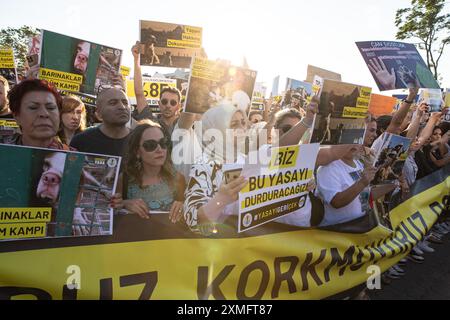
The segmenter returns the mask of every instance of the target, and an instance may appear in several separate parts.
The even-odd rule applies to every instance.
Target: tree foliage
[[[28,45],[30,38],[40,33],[38,29],[28,26],[23,26],[19,28],[12,28],[10,27],[0,30],[0,47],[4,47],[13,48],[16,62],[19,72],[23,70],[25,64],[27,51],[28,51]]]
[[[395,23],[398,28],[396,37],[401,40],[414,38],[420,41],[418,45],[420,50],[425,50],[426,54],[426,61],[433,74],[437,81],[439,76],[438,69],[440,60],[442,57],[446,45],[450,43],[450,13],[444,13],[446,0],[411,0],[411,7],[397,10],[396,14]]]

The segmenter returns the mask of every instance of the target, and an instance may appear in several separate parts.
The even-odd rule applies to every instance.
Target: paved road
[[[434,253],[424,253],[425,261],[421,264],[417,264],[409,261],[404,269],[407,273],[401,278],[396,280],[392,280],[391,284],[387,285],[383,285],[382,290],[374,292],[369,292],[369,296],[374,300],[418,300],[443,299],[450,300],[450,234],[446,236],[444,244],[439,245],[431,244],[435,251]]]

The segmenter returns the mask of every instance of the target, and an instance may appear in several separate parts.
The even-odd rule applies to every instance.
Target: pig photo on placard
[[[122,50],[113,48],[46,30],[42,30],[41,43],[41,47],[39,63],[39,78],[50,81],[60,90],[64,90],[89,94],[96,94],[103,89],[113,85],[113,77],[119,74],[122,54]]]
[[[0,227],[4,232],[0,236],[0,240],[13,240],[27,238],[61,237],[107,235],[112,234],[112,210],[109,206],[110,200],[115,191],[120,163],[120,157],[86,154],[73,152],[7,145],[0,145],[0,150],[4,156],[0,160],[0,165],[9,167],[0,181]],[[48,212],[44,217],[41,212]],[[39,229],[39,233],[32,232]]]

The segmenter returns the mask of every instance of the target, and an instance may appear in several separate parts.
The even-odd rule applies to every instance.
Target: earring
[[[142,162],[141,158],[138,157],[136,162],[135,165],[136,169],[139,171],[141,171],[142,167]]]

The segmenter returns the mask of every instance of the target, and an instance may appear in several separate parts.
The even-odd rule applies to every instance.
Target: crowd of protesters
[[[271,146],[286,146],[299,144],[302,138],[313,125],[314,117],[318,110],[319,99],[315,96],[307,103],[303,97],[293,95],[288,103],[266,99],[264,111],[243,110],[226,101],[219,103],[202,115],[182,113],[182,95],[176,88],[162,89],[159,101],[160,114],[153,114],[144,95],[138,43],[133,48],[135,93],[137,104],[133,109],[122,84],[100,91],[96,101],[96,116],[102,123],[86,129],[86,108],[80,99],[71,95],[63,97],[52,85],[43,80],[27,79],[10,88],[5,78],[0,77],[0,119],[15,119],[20,128],[19,133],[2,142],[9,144],[119,156],[124,158],[116,195],[111,199],[111,207],[148,219],[152,212],[165,212],[172,223],[183,223],[193,232],[206,236],[215,232],[215,225],[238,213],[238,193],[248,184],[244,176],[228,182],[224,178],[224,169],[231,165],[244,165],[251,149],[270,150]],[[295,212],[280,218],[275,222],[302,227],[330,226],[348,222],[368,214],[364,200],[369,198],[368,187],[375,178],[377,170],[369,160],[380,150],[384,132],[408,137],[412,141],[402,174],[394,177],[394,181],[384,195],[382,204],[387,211],[396,203],[408,198],[412,185],[418,180],[436,172],[450,163],[449,129],[450,123],[443,121],[443,112],[429,113],[427,104],[422,101],[415,103],[419,88],[411,88],[407,97],[394,113],[376,118],[369,115],[366,122],[366,132],[363,145],[321,146],[316,163],[315,178],[308,188],[310,196],[307,205],[311,212],[321,211],[322,215]],[[433,245],[443,244],[445,234],[450,232],[449,215],[443,214],[425,238],[421,240],[408,256],[386,272],[383,278],[385,282],[401,277],[405,272],[402,266],[409,260],[416,263],[424,262],[424,253],[434,252]],[[213,128],[224,138],[223,149],[211,148],[211,143],[198,135],[198,126],[202,134]],[[183,161],[172,151],[183,149]],[[256,132],[259,138],[239,139]],[[196,150],[201,150],[200,157],[196,157]],[[388,166],[383,174],[390,175]],[[226,153],[232,153],[231,160]],[[260,131],[265,133],[261,139]]]

